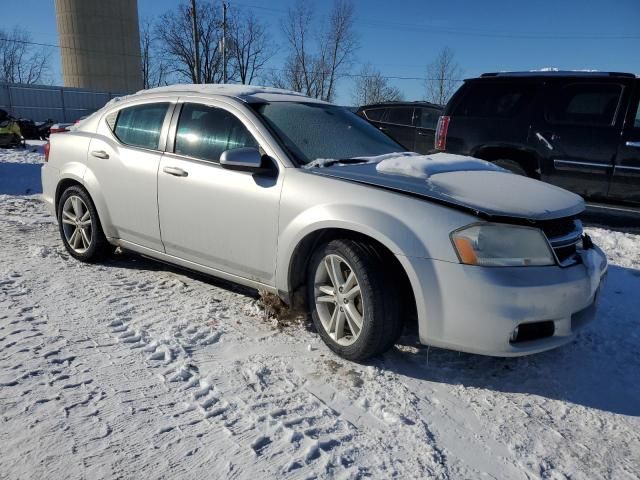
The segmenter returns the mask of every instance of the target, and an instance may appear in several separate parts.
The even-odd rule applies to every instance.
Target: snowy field
[[[236,478],[240,479],[373,478],[473,478],[632,479],[640,476],[640,236],[590,228],[591,237],[608,253],[611,264],[597,320],[565,348],[525,358],[496,359],[418,346],[414,334],[407,334],[395,350],[363,366],[336,358],[304,324],[277,328],[263,317],[255,292],[128,255],[117,255],[103,265],[84,265],[67,256],[52,217],[47,214],[40,197],[41,146],[34,152],[0,150],[0,478]]]

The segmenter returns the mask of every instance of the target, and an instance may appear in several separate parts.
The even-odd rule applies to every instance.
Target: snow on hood
[[[412,156],[420,156],[419,154],[412,152],[397,152],[376,156],[353,157],[359,160],[364,160],[359,165],[375,163],[378,163],[387,159],[398,158],[404,158]],[[319,158],[304,165],[303,168],[324,168],[335,164],[337,167],[349,165],[349,163],[334,163],[338,160],[329,158]]]
[[[521,218],[529,220],[543,220],[577,215],[584,210],[584,202],[581,197],[563,189],[529,178],[517,175],[484,162],[477,163],[466,157],[437,154],[432,156],[408,155],[400,157],[395,155],[373,163],[357,164],[334,164],[321,168],[310,168],[304,170],[313,174],[337,178],[383,188],[402,193],[434,200],[473,211],[484,216]],[[386,160],[412,162],[419,160],[417,165],[405,167],[397,166],[393,173],[381,172],[379,166]],[[434,164],[429,163],[424,168],[424,157],[436,157]],[[443,160],[449,157],[459,157],[449,164],[443,165]],[[396,170],[402,170],[402,174]]]
[[[505,170],[489,162],[466,156],[444,153],[438,153],[430,155],[392,156],[387,156],[376,165],[376,169],[379,173],[412,177],[428,180],[432,176],[442,173],[458,171],[475,171],[482,170],[505,171]]]

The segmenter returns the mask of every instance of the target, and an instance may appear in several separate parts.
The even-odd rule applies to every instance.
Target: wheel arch
[[[336,239],[346,239],[364,243],[373,247],[380,256],[384,259],[385,265],[389,265],[389,273],[395,276],[400,292],[407,292],[403,305],[407,306],[411,316],[415,316],[417,312],[416,301],[414,293],[414,286],[409,275],[390,247],[381,241],[367,234],[343,227],[327,227],[314,230],[306,234],[297,244],[293,250],[287,269],[287,291],[280,293],[290,305],[296,309],[307,311],[308,302],[306,284],[306,275],[313,252],[321,245]]]
[[[483,160],[490,161],[505,159],[514,161],[524,169],[531,178],[540,179],[540,160],[537,154],[529,150],[520,147],[509,145],[494,145],[490,146],[483,146],[472,152],[472,156]]]
[[[58,213],[58,206],[60,198],[65,190],[72,186],[76,185],[86,189],[83,184],[82,180],[74,176],[67,176],[60,179],[57,184],[54,196],[54,210],[57,219]]]

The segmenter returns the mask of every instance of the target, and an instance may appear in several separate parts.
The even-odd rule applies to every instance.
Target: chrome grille
[[[579,261],[577,250],[582,241],[583,233],[583,229],[581,221],[576,219],[561,219],[565,221],[555,221],[552,228],[546,228],[544,224],[542,228],[549,241],[558,262],[562,266],[567,266],[575,264]]]

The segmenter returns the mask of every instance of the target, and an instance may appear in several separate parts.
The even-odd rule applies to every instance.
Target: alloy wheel
[[[315,304],[317,313],[323,327],[328,335],[336,342],[341,345],[346,346],[353,344],[361,334],[363,326],[364,306],[359,282],[353,269],[344,258],[336,254],[328,254],[318,265],[315,276]]]
[[[81,254],[85,253],[90,247],[92,238],[92,223],[91,214],[85,202],[79,196],[73,195],[67,198],[62,209],[62,222],[63,232],[66,240],[71,249],[76,253]]]

